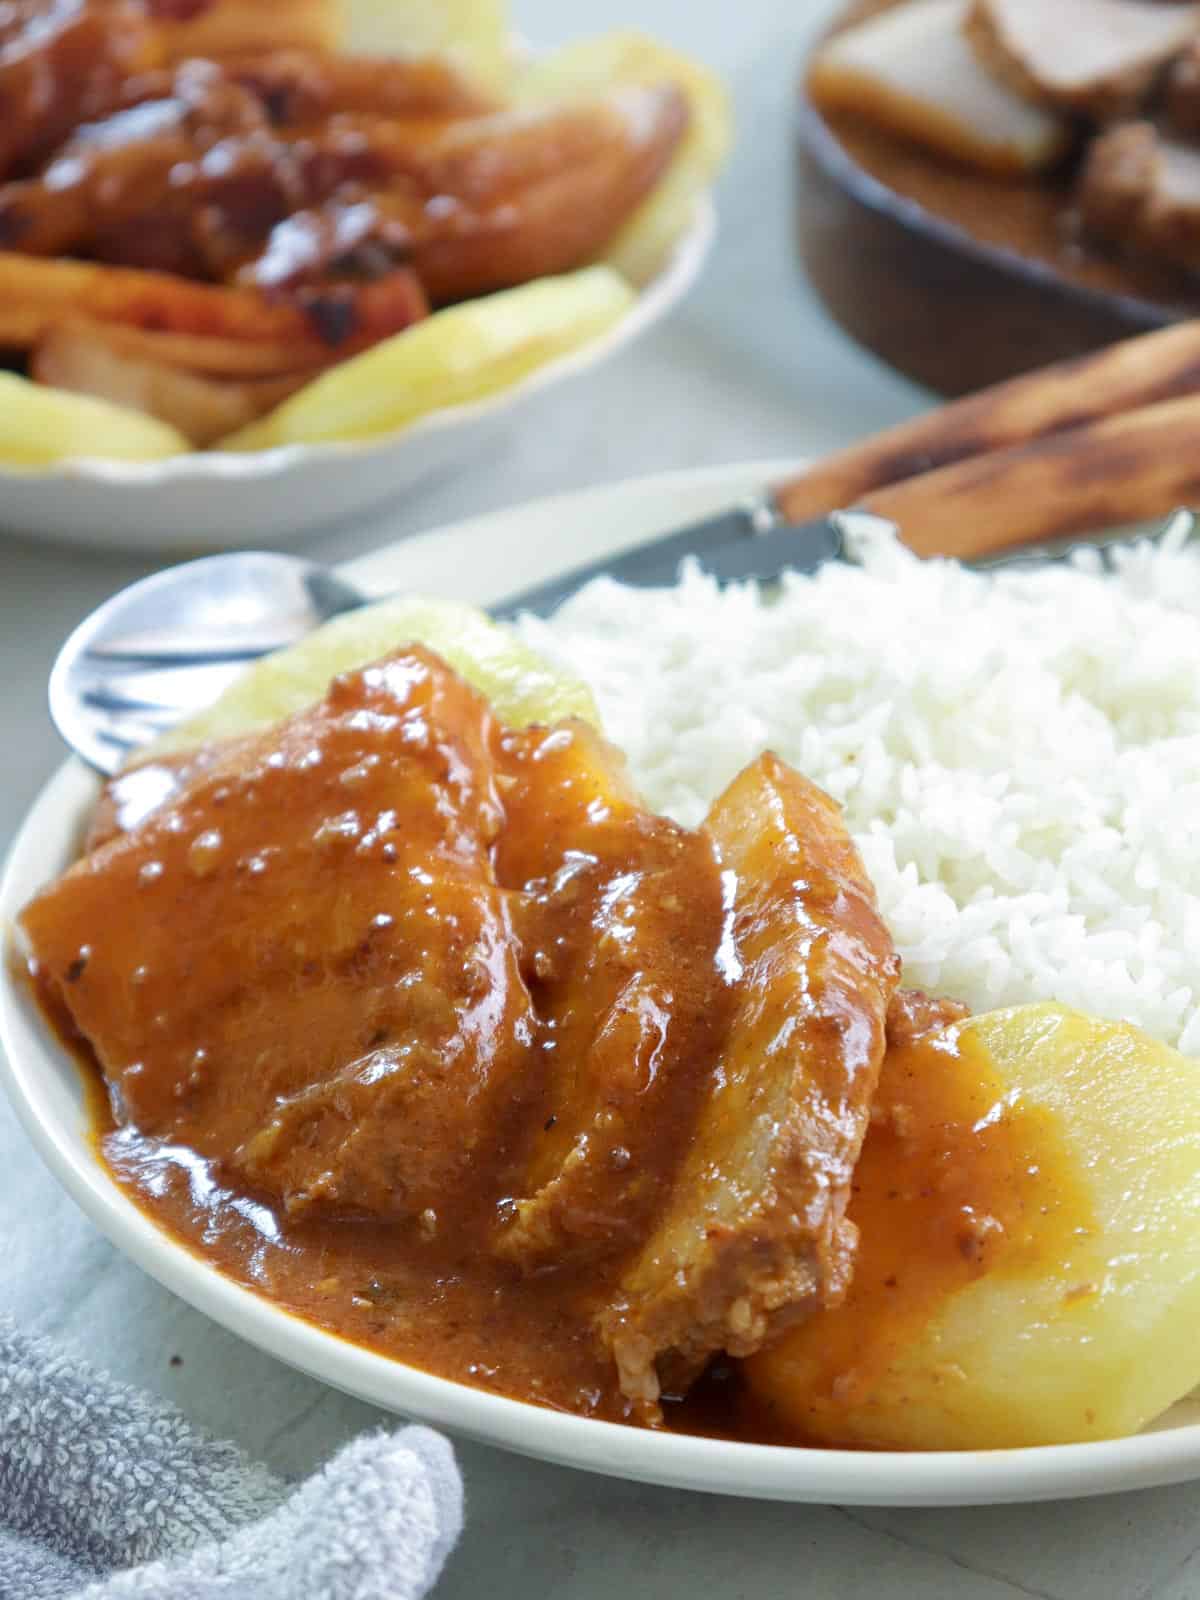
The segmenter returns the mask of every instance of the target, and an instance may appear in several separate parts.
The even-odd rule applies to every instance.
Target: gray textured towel
[[[463,1492],[451,1450],[443,1438],[419,1426],[362,1438],[343,1449],[325,1468],[300,1485],[286,1485],[230,1444],[214,1441],[195,1431],[179,1414],[83,1366],[45,1341],[26,1338],[0,1317],[0,1600],[341,1600],[416,1600],[431,1589],[461,1528]]]

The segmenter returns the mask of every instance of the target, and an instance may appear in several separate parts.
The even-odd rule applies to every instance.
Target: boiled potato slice
[[[598,726],[598,715],[590,692],[583,684],[550,666],[508,629],[492,622],[482,611],[464,604],[418,597],[382,601],[333,619],[293,646],[258,661],[210,707],[138,753],[138,762],[270,725],[320,700],[334,675],[366,664],[410,643],[421,643],[437,652],[490,701],[500,720],[517,726],[578,716]]]
[[[535,58],[515,79],[514,90],[518,103],[531,104],[596,95],[619,84],[675,83],[687,95],[691,114],[689,130],[665,177],[620,231],[605,256],[629,280],[640,285],[652,278],[693,220],[698,199],[709,188],[729,149],[731,124],[728,95],[717,76],[701,64],[636,31],[617,31]]]
[[[502,90],[510,73],[510,25],[506,0],[339,0],[342,17],[342,49],[352,53],[391,55],[450,54],[466,72],[487,88]]]
[[[368,438],[397,431],[429,412],[481,398],[512,385],[552,359],[583,346],[616,324],[634,302],[633,289],[610,267],[596,266],[559,277],[542,279],[440,311],[321,376],[264,419],[232,435],[221,447],[232,450],[261,450],[283,445]]]
[[[1036,1445],[1107,1438],[1137,1431],[1196,1386],[1200,1370],[1200,1066],[1128,1025],[1097,1021],[1047,1003],[988,1014],[963,1025],[963,1059],[985,1077],[994,1072],[1003,1095],[995,1105],[1023,1115],[1042,1136],[1009,1156],[1009,1182],[1052,1197],[1023,1212],[1018,1245],[948,1296],[933,1299],[916,1319],[888,1318],[884,1297],[865,1286],[841,1308],[814,1319],[745,1365],[757,1396],[802,1435],[827,1444],[931,1450]],[[901,1294],[921,1268],[928,1237],[910,1231],[907,1250],[893,1249],[890,1292]],[[1059,1147],[1067,1170],[1042,1172],[1048,1130]],[[919,1207],[901,1181],[891,1192],[894,1206]],[[929,1171],[925,1186],[950,1181],[954,1173]],[[868,1249],[867,1220],[862,1217],[862,1249]]]
[[[175,428],[141,413],[101,399],[43,387],[14,374],[0,373],[0,465],[22,468],[40,468],[68,459],[95,458],[129,461],[156,461],[191,450],[190,444]]]

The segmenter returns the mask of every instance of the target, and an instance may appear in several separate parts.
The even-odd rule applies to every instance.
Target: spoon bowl
[[[49,682],[50,714],[62,738],[93,768],[111,777],[134,750],[210,703],[255,659],[293,643],[330,618],[366,604],[363,592],[318,563],[281,553],[247,552],[208,557],[167,569],[122,590],[88,616],[71,634],[56,659]]]

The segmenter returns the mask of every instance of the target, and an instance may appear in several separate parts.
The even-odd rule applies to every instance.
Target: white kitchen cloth
[[[416,1425],[357,1439],[305,1482],[288,1486],[231,1444],[212,1440],[193,1428],[178,1413],[88,1368],[46,1341],[23,1336],[7,1318],[0,1318],[0,1600],[298,1600],[416,1600],[430,1591],[462,1527],[462,1487],[451,1449],[441,1436]]]

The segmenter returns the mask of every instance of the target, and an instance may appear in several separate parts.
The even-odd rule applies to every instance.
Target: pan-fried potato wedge
[[[290,366],[302,365],[308,351],[330,358],[331,350],[318,339],[303,313],[292,305],[269,300],[255,290],[198,283],[164,273],[66,259],[46,260],[0,251],[0,344],[19,348],[31,345],[63,320],[80,318],[159,332],[236,341],[247,346],[270,347],[273,361],[285,354]]]
[[[655,189],[686,132],[688,110],[684,96],[673,84],[661,83],[612,86],[602,94],[574,101],[518,108],[495,116],[449,123],[414,148],[396,152],[399,166],[407,159],[429,193],[453,198],[443,211],[430,210],[413,227],[411,263],[434,304],[445,304],[571,270],[602,255],[633,210]]]
[[[727,92],[717,76],[703,65],[658,43],[639,31],[619,31],[576,43],[534,60],[519,73],[513,86],[517,103],[530,104],[595,95],[620,84],[674,83],[687,96],[690,112],[689,128],[666,174],[607,249],[606,258],[631,281],[639,285],[652,278],[693,219],[698,199],[708,189],[726,156],[731,140],[731,119]]]
[[[320,701],[334,675],[363,666],[409,643],[419,643],[437,652],[490,701],[500,719],[514,726],[577,717],[600,726],[595,704],[588,687],[548,663],[508,629],[493,622],[483,611],[460,603],[414,596],[382,601],[331,620],[298,643],[256,663],[210,707],[138,753],[137,764],[196,747],[211,740],[254,732]]]
[[[309,381],[307,374],[252,379],[218,378],[191,373],[172,365],[123,352],[107,339],[102,329],[65,325],[48,334],[31,355],[30,375],[38,382],[52,388],[106,400],[170,424],[200,448],[264,415]]]
[[[442,310],[371,350],[327,372],[269,416],[225,440],[223,449],[260,450],[286,445],[372,438],[397,431],[429,412],[475,400],[512,385],[552,359],[579,348],[608,330],[630,309],[635,297],[629,285],[609,267],[599,266],[558,278],[549,278]]]
[[[387,55],[448,54],[481,85],[497,92],[503,91],[511,75],[510,24],[506,0],[373,0],[339,0],[341,17],[341,47],[348,53]]]
[[[987,1112],[992,1088],[976,1108],[976,1134],[998,1116],[1041,1120],[1058,1149],[1010,1150],[1001,1177],[1019,1198],[991,1265],[949,1295],[899,1316],[900,1301],[939,1247],[951,1255],[966,1242],[921,1225],[921,1205],[934,1169],[942,1186],[954,1180],[953,1165],[931,1168],[918,1152],[927,1131],[910,1113],[894,1134],[871,1130],[855,1184],[887,1188],[882,1224],[891,1241],[874,1263],[864,1214],[859,1265],[847,1300],[746,1363],[753,1392],[812,1439],[830,1445],[917,1449],[972,1449],[1039,1445],[1114,1437],[1138,1430],[1195,1387],[1200,1372],[1200,1066],[1127,1024],[1098,1021],[1046,1003],[988,1014],[962,1024],[963,1043],[983,1050],[981,1072],[996,1079],[1004,1100]],[[882,1137],[917,1146],[908,1161],[870,1173]]]
[[[192,58],[218,58],[288,48],[327,52],[337,47],[342,24],[337,0],[270,0],[270,4],[244,0],[215,0],[214,4],[198,10],[195,16],[184,20],[157,19],[155,31],[167,61],[175,62]]]
[[[137,461],[159,460],[189,451],[189,442],[173,427],[135,411],[94,397],[67,393],[44,387],[11,373],[0,373],[0,465],[35,470],[61,461],[80,458]]]

